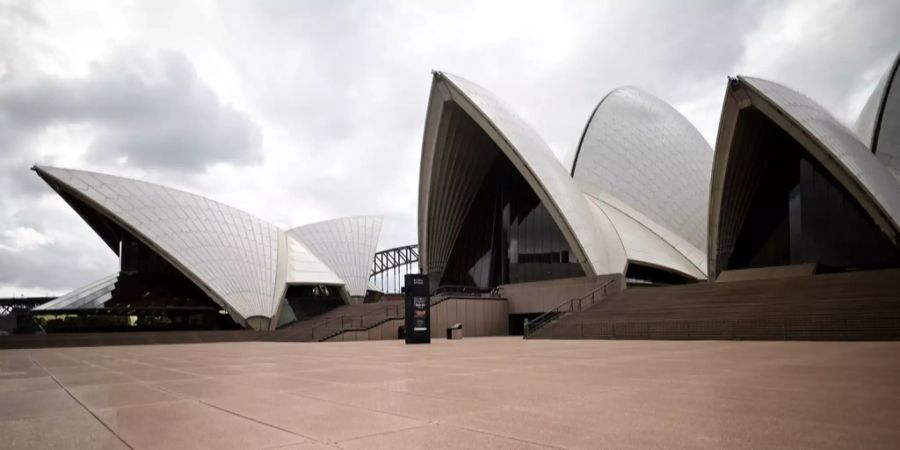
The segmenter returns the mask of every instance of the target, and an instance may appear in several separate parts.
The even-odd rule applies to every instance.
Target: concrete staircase
[[[396,311],[399,307],[402,316],[403,301],[389,301],[376,303],[348,305],[341,306],[308,320],[296,322],[273,332],[268,340],[276,341],[309,342],[324,341],[346,330],[360,328],[371,322],[378,321],[381,316],[387,317],[392,311]]]
[[[633,287],[612,295],[587,309],[567,315],[539,330],[530,338],[585,339],[658,339],[861,340],[900,339],[900,270],[887,270],[807,276],[777,279],[703,283],[666,287]]]

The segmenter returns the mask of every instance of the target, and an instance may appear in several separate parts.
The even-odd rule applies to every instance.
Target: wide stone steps
[[[666,287],[630,288],[613,295],[584,311],[568,314],[537,332],[533,338],[594,339],[779,339],[822,340],[900,339],[900,270],[875,271],[820,275],[766,280],[703,283]]]
[[[309,342],[325,340],[341,332],[341,330],[358,327],[365,318],[375,319],[379,312],[394,308],[398,305],[402,305],[402,301],[392,301],[366,304],[344,305],[310,319],[293,323],[272,333],[269,340],[278,341],[300,341]]]

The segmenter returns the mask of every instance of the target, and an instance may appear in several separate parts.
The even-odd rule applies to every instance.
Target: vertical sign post
[[[423,274],[405,274],[405,340],[406,344],[425,343],[430,343],[431,332],[430,315],[430,293],[428,276]]]

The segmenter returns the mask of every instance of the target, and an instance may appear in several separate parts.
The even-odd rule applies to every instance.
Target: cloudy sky
[[[875,83],[900,49],[900,3],[895,0],[849,1],[588,1],[584,2],[470,1],[126,1],[28,2],[0,1],[0,296],[60,293],[116,271],[118,261],[98,237],[29,169],[34,163],[102,171],[171,185],[233,205],[286,228],[342,215],[384,213],[383,248],[415,242],[418,164],[431,69],[463,75],[496,93],[535,126],[562,160],[570,159],[580,133],[593,107],[608,91],[622,85],[636,85],[675,105],[713,144],[727,75],[743,74],[767,77],[799,89],[851,124]]]

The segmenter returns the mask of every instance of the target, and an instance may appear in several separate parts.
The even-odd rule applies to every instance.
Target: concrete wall
[[[583,277],[504,285],[499,286],[500,295],[508,300],[510,314],[542,313],[550,310],[567,300],[583,296],[600,287],[610,280],[615,280],[607,289],[609,295],[625,288],[625,278],[620,274],[611,274],[591,277]]]
[[[815,275],[817,267],[813,262],[809,264],[803,264],[778,266],[722,271],[715,281],[718,282],[743,281],[767,279],[789,278]]]
[[[509,312],[508,303],[504,298],[451,298],[431,307],[431,320],[432,338],[446,338],[446,328],[456,323],[462,323],[464,337],[491,336],[508,336],[508,316]]]
[[[433,339],[439,339],[446,338],[446,328],[456,323],[462,323],[464,337],[491,336],[508,336],[508,304],[506,300],[501,298],[450,298],[431,307],[431,326]],[[383,340],[398,339],[398,328],[403,325],[404,320],[392,320],[366,331],[356,331],[346,332],[331,339],[327,342],[370,340]]]
[[[0,349],[63,347],[80,347],[126,345],[144,345],[223,342],[265,341],[271,336],[270,332],[264,331],[240,330],[205,330],[203,331],[151,331],[129,332],[75,333],[67,333],[32,335],[13,335],[0,337]]]

